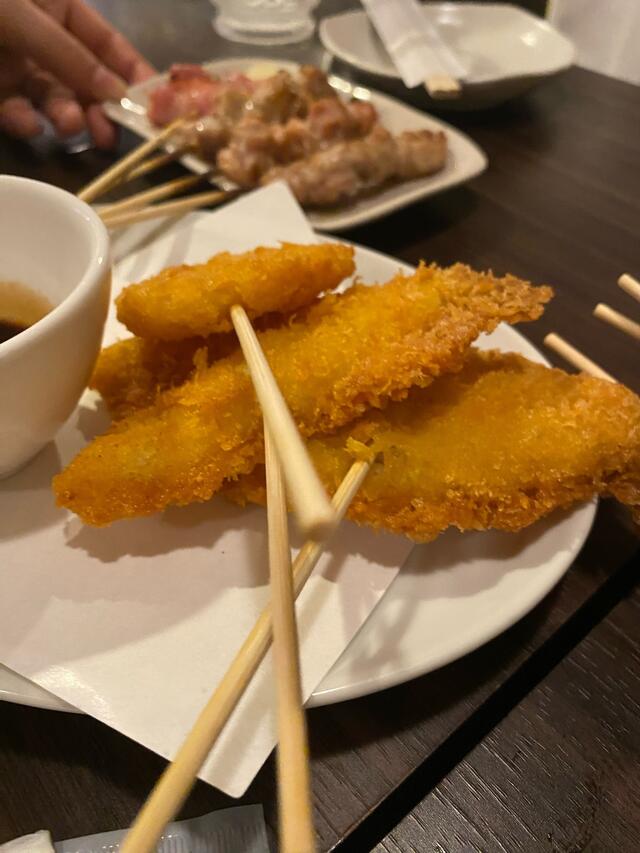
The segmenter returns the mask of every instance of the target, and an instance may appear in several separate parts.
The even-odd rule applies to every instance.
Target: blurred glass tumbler
[[[215,30],[224,38],[237,42],[267,45],[280,45],[301,41],[312,35],[315,25],[311,12],[319,0],[211,0],[218,12],[213,22]]]

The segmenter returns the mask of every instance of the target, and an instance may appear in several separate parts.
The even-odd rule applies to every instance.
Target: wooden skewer
[[[276,679],[278,745],[277,750],[277,764],[280,853],[315,853],[315,844],[311,804],[310,774],[306,723],[302,700],[298,637],[291,567],[286,500],[281,466],[269,426],[266,421],[264,427],[271,601],[273,625],[273,642]]]
[[[80,199],[86,202],[91,202],[110,188],[122,177],[173,134],[178,128],[184,124],[184,119],[178,119],[166,127],[151,139],[144,142],[122,158],[86,186],[77,194]]]
[[[254,387],[280,459],[291,502],[303,535],[315,539],[326,538],[335,526],[337,519],[289,410],[265,357],[247,314],[241,306],[235,304],[231,309],[231,318],[253,381]]]
[[[640,283],[635,278],[628,274],[622,274],[618,280],[618,285],[630,295],[640,302]]]
[[[192,175],[175,179],[132,195],[120,201],[104,205],[100,209],[99,213],[103,219],[128,210],[144,207],[149,203],[178,194],[203,182],[211,177],[211,173],[205,173],[198,175]]]
[[[432,98],[440,100],[457,98],[461,95],[462,88],[458,80],[448,75],[434,75],[427,79],[424,85],[428,93]]]
[[[134,167],[124,176],[123,181],[129,181],[139,177],[143,176],[164,166],[174,162],[189,151],[189,145],[181,145],[170,151],[148,158],[138,165]]]
[[[558,335],[554,333],[550,333],[544,339],[544,344],[551,349],[560,355],[568,362],[578,369],[598,378],[604,379],[613,382],[617,381],[609,374],[598,365]]]
[[[185,198],[160,204],[150,205],[141,209],[112,214],[108,212],[101,216],[106,226],[111,229],[120,227],[160,217],[179,215],[206,206],[217,205],[236,196],[238,191],[211,190],[189,196]]]
[[[152,853],[166,825],[178,811],[185,800],[202,766],[251,679],[265,656],[272,640],[272,605],[267,604],[186,738],[171,764],[166,767],[123,842],[122,853]],[[339,519],[343,517],[369,471],[370,463],[363,461],[355,461],[333,496],[332,503]],[[323,550],[323,544],[309,539],[305,544],[292,564],[294,594],[297,598],[316,565]]]
[[[640,340],[640,323],[635,322],[621,313],[600,302],[593,311],[593,315],[626,333],[637,340]]]

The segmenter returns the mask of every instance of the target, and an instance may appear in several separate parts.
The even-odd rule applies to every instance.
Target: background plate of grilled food
[[[307,214],[313,227],[322,231],[337,232],[370,222],[427,197],[467,181],[484,171],[487,165],[487,159],[483,151],[468,137],[445,122],[417,110],[392,97],[370,89],[352,85],[340,78],[329,76],[329,82],[343,97],[370,101],[377,111],[382,125],[394,134],[409,130],[443,131],[447,138],[448,152],[444,168],[432,175],[398,183],[390,183],[353,201],[338,207],[323,209],[308,209]],[[106,111],[112,119],[144,138],[151,138],[159,130],[148,119],[146,112],[149,93],[169,77],[164,73],[131,87],[123,101],[106,104]],[[218,75],[245,73],[255,67],[265,65],[264,59],[248,57],[204,63],[203,68],[208,72]],[[180,159],[185,167],[198,174],[211,171],[211,164],[194,154],[188,154]],[[274,60],[269,62],[274,71],[282,69],[292,72],[299,67],[293,62]],[[213,181],[225,189],[233,189],[235,185],[222,177]]]

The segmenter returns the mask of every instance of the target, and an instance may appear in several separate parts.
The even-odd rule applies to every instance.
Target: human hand
[[[128,84],[145,79],[156,72],[122,35],[112,28],[96,11],[85,5],[84,0],[0,0],[0,131],[21,139],[33,138],[43,130],[39,113],[48,117],[60,137],[72,136],[87,128],[99,148],[109,148],[115,144],[117,132],[100,107],[100,101],[122,98]]]

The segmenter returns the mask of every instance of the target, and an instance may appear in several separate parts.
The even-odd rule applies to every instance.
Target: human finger
[[[40,118],[28,99],[22,96],[15,95],[7,97],[0,101],[0,130],[14,137],[21,139],[29,139],[39,135],[42,129]]]
[[[0,0],[0,33],[5,47],[14,52],[31,57],[39,67],[47,70],[76,93],[84,101],[99,101],[122,97],[127,88],[124,81],[102,64],[91,50],[53,18],[29,0]]]
[[[99,104],[92,104],[87,108],[85,112],[88,128],[96,146],[101,149],[111,149],[116,146],[117,138],[117,130],[104,113]]]
[[[83,111],[70,89],[64,86],[51,74],[30,63],[23,84],[23,89],[34,105],[38,107],[49,119],[60,136],[65,137],[76,135],[85,129],[85,121]]]
[[[81,0],[69,0],[68,10],[65,22],[68,29],[108,67],[129,83],[136,83],[153,75],[157,72],[130,43],[124,36],[115,29],[94,9]]]

